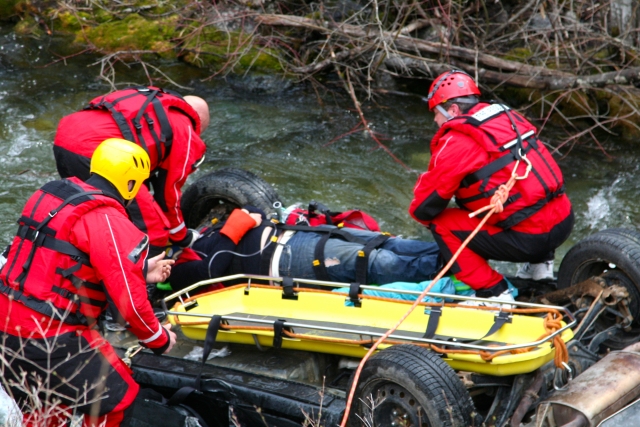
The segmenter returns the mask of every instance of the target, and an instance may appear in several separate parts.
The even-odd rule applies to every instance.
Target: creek
[[[407,210],[418,173],[426,169],[429,159],[428,144],[436,129],[431,114],[419,98],[391,97],[363,104],[364,111],[374,130],[382,135],[384,144],[408,167],[409,172],[377,146],[376,142],[362,132],[349,133],[360,122],[350,100],[318,93],[306,87],[292,85],[266,77],[236,77],[208,79],[208,72],[177,62],[161,64],[163,72],[186,90],[164,82],[155,84],[187,94],[199,95],[207,100],[211,109],[211,126],[202,134],[208,148],[205,162],[189,181],[221,167],[234,166],[252,171],[274,186],[286,206],[295,202],[320,201],[335,211],[359,207],[377,218],[384,230],[407,237],[431,240],[430,233],[411,219]],[[81,108],[91,99],[112,89],[99,77],[100,66],[96,58],[79,56],[64,61],[55,55],[56,47],[47,41],[18,37],[7,27],[0,27],[0,181],[0,242],[9,242],[16,230],[16,221],[27,198],[43,183],[58,178],[52,152],[52,142],[59,119]],[[566,188],[576,211],[577,222],[571,237],[556,253],[556,270],[562,257],[573,244],[595,231],[613,227],[635,228],[640,219],[640,208],[637,202],[640,177],[638,148],[617,144],[614,136],[605,147],[614,159],[607,160],[599,149],[586,147],[574,148],[567,157],[558,157],[566,179]],[[143,67],[137,66],[117,68],[117,86],[148,83]],[[547,126],[542,133],[542,140],[552,141],[559,130]],[[505,263],[497,265],[504,273],[514,272],[514,266]]]

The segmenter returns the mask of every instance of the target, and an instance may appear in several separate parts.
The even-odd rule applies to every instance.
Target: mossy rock
[[[238,31],[224,31],[211,26],[203,28],[193,35],[185,45],[181,56],[184,61],[201,68],[207,67],[218,70],[227,65],[233,67],[229,71],[241,73],[249,69],[260,71],[283,72],[275,50],[254,45],[253,40],[246,36],[242,36]]]
[[[151,50],[169,56],[173,56],[173,45],[171,41],[176,35],[176,27],[179,17],[173,16],[153,21],[149,21],[137,14],[132,14],[121,20],[114,20],[87,29],[76,37],[76,42],[83,43],[85,39],[101,50],[108,53],[131,50]]]
[[[39,37],[44,36],[45,32],[37,21],[31,16],[27,16],[21,20],[14,26],[14,30],[17,35],[21,35],[23,36],[27,35],[35,37]]]

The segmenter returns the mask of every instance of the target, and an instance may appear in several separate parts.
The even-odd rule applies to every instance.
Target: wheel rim
[[[640,291],[631,278],[616,266],[606,261],[598,260],[583,264],[575,273],[572,283],[579,283],[593,276],[601,276],[605,281],[607,286],[616,285],[624,287],[629,292],[629,309],[634,319],[631,330],[619,335],[605,340],[602,344],[613,349],[619,349],[625,347],[632,342],[635,342],[640,331]],[[598,333],[616,324],[617,320],[616,316],[609,313],[603,313],[595,323],[594,328]]]
[[[634,319],[630,331],[625,331],[623,335],[614,337],[605,341],[604,344],[614,348],[623,347],[637,340],[637,337],[640,332],[640,293],[638,289],[630,278],[620,270],[616,269],[605,272],[602,276],[608,286],[615,285],[624,287],[629,292],[629,310]],[[601,315],[596,323],[596,330],[602,331],[614,325],[618,322],[618,317],[612,314],[606,312]]]
[[[375,401],[372,419],[373,419],[373,425],[380,426],[415,427],[431,427],[424,410],[416,398],[408,391],[403,387],[393,382],[383,381],[371,386],[369,391],[365,390],[364,396],[374,396]],[[367,407],[371,405],[371,402],[366,402]],[[366,412],[370,413],[370,409]]]

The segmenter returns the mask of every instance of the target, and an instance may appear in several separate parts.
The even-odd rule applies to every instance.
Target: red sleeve
[[[183,239],[186,235],[186,229],[180,207],[181,190],[188,177],[192,173],[205,154],[206,146],[193,127],[191,120],[186,115],[170,109],[169,116],[173,131],[173,141],[170,154],[159,166],[166,174],[163,193],[160,197],[164,199],[158,204],[167,209],[165,213],[170,225],[170,239],[175,242]]]
[[[420,223],[428,225],[432,219],[445,209],[459,187],[462,180],[469,174],[479,169],[488,162],[488,155],[483,148],[467,135],[454,131],[450,131],[437,141],[432,142],[432,155],[428,170],[419,177],[414,188],[414,197],[409,208],[410,215]]]
[[[155,315],[147,297],[146,282],[143,274],[148,248],[148,238],[133,225],[128,218],[114,208],[100,207],[84,215],[74,226],[70,238],[70,242],[89,255],[91,263],[98,279],[102,280],[106,291],[113,301],[117,309],[124,319],[131,327],[131,332],[136,335],[142,344],[151,349],[160,349],[168,343],[168,337]]]

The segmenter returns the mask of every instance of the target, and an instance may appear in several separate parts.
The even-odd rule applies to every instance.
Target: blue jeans
[[[376,284],[380,285],[398,281],[413,282],[419,282],[432,279],[442,266],[440,254],[437,244],[433,242],[428,242],[391,237],[379,247],[370,252],[368,261],[367,284]],[[317,279],[313,267],[315,248],[321,237],[320,233],[301,231],[297,231],[286,244],[282,253],[279,264],[280,275],[304,279]],[[327,242],[324,250],[326,270],[331,281],[351,283],[355,281],[356,275],[355,269],[357,253],[363,248],[362,244],[348,242],[336,236],[330,238]],[[343,230],[361,239],[368,241],[378,236],[380,233],[348,228]]]

